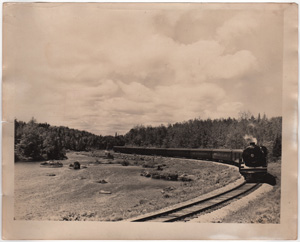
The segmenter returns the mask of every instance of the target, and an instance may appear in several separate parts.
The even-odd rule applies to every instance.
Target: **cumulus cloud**
[[[257,61],[255,57],[250,51],[245,50],[241,50],[233,54],[229,54],[216,57],[207,67],[208,76],[212,78],[222,78],[226,79],[233,78],[237,78],[243,76],[248,73],[251,72],[255,71],[257,67]]]
[[[152,101],[153,95],[154,97],[154,92],[145,86],[141,84],[136,82],[131,82],[133,83],[126,84],[120,81],[118,81],[118,83],[125,96],[130,100],[138,102],[148,102]]]
[[[231,41],[237,39],[241,37],[245,38],[246,36],[251,34],[257,28],[260,23],[259,22],[261,16],[259,11],[254,11],[248,10],[250,11],[242,11],[238,13],[231,18],[224,22],[216,31],[216,35],[217,39],[226,43],[227,44],[231,43]]]
[[[270,24],[281,16],[258,11],[208,10],[187,8],[172,10],[153,9],[146,11],[139,9],[123,9],[113,8],[109,11],[89,5],[79,6],[62,5],[54,8],[41,8],[32,15],[24,15],[21,6],[15,9],[16,18],[10,20],[15,27],[7,37],[7,42],[14,46],[7,60],[8,66],[16,68],[17,72],[12,72],[10,77],[18,88],[16,98],[16,117],[27,120],[34,115],[38,121],[84,129],[100,134],[125,133],[136,124],[154,125],[178,122],[199,117],[206,118],[214,118],[236,116],[241,109],[258,110],[241,94],[241,90],[249,90],[248,83],[255,83],[270,79],[268,75],[262,76],[264,66],[270,71],[276,64],[273,59],[275,51],[280,51],[280,42],[274,44],[278,49],[273,49],[262,55],[261,50],[268,47],[267,41],[253,46],[253,40],[267,38],[261,28],[262,24]],[[273,32],[281,30],[279,25],[273,28]],[[22,46],[17,40],[22,38]],[[243,46],[238,44],[243,40]]]

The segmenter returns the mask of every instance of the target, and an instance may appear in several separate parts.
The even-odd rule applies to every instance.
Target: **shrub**
[[[122,160],[120,164],[123,166],[128,166],[130,163],[126,160]]]
[[[106,158],[109,159],[114,159],[114,156],[109,153],[108,153]]]
[[[156,179],[161,179],[161,177],[159,173],[152,173],[151,178]]]
[[[174,173],[169,173],[167,177],[168,180],[177,181],[178,179],[178,174]]]
[[[75,162],[74,163],[74,169],[80,169],[80,165],[81,166],[79,162],[77,161]]]
[[[145,168],[155,168],[155,162],[153,161],[145,161],[142,166]]]

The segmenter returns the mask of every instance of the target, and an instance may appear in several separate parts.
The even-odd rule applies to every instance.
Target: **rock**
[[[156,173],[152,174],[151,178],[154,179],[160,179],[160,175],[158,174],[154,174]]]
[[[167,179],[169,180],[176,181],[178,178],[178,174],[174,174],[170,173],[172,174],[168,174]]]
[[[74,161],[74,169],[77,170],[75,169],[80,169],[80,164],[77,160],[75,163]]]
[[[140,199],[139,201],[139,205],[140,203],[141,205],[147,203],[148,200],[146,199]]]
[[[50,173],[45,175],[49,176],[56,176],[56,174]]]
[[[109,151],[105,151],[105,158],[108,159],[114,159],[114,157]]]
[[[98,180],[100,181],[96,181],[96,183],[99,183],[104,184],[109,183],[105,180]]]
[[[111,194],[111,192],[109,191],[102,190],[98,193],[103,194]]]
[[[123,160],[122,162],[121,160],[121,165],[124,166],[128,166],[130,164],[127,160]]]
[[[139,175],[147,177],[151,177],[151,175],[148,171],[144,171]]]
[[[160,173],[160,179],[166,180],[167,179],[166,175],[162,173],[161,175]]]
[[[184,174],[180,176],[179,175],[178,180],[183,181],[185,182],[190,181],[196,180],[196,176],[192,175],[188,175]]]
[[[163,169],[160,164],[159,166],[158,164],[157,169],[158,170],[162,171]]]
[[[47,166],[52,168],[56,168],[63,167],[63,164],[61,162],[57,161],[56,161],[50,160],[52,161],[46,161],[39,164],[43,167]]]
[[[171,191],[175,190],[175,188],[171,186],[169,187],[167,187],[162,190],[164,191]]]

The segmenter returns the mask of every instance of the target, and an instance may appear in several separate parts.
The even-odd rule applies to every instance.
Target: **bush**
[[[161,177],[159,173],[152,173],[151,178],[156,179],[161,179]]]
[[[108,153],[106,158],[109,159],[114,159],[114,156],[109,153]]]
[[[155,168],[155,164],[156,166],[155,162],[151,161],[147,161],[145,162],[144,162],[142,166],[145,168]]]
[[[141,176],[150,177],[151,175],[151,178],[156,179],[169,180],[173,181],[177,181],[178,179],[178,174],[176,173],[165,173],[154,171],[156,172],[143,171],[141,174]]]
[[[128,166],[130,164],[127,160],[123,160],[123,162],[122,160],[120,164],[123,166]]]
[[[80,169],[80,165],[81,166],[79,162],[75,161],[77,162],[74,162],[74,169]]]
[[[178,179],[178,174],[174,173],[169,173],[167,177],[168,180],[177,181]]]

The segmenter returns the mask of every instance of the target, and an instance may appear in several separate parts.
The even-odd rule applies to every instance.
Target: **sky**
[[[4,76],[3,81],[9,84],[14,93],[15,117],[19,120],[28,121],[33,117],[39,122],[46,122],[52,125],[62,125],[103,135],[124,134],[137,125],[153,126],[164,125],[195,119],[238,117],[240,112],[250,111],[254,115],[265,113],[268,117],[281,116],[282,107],[283,23],[283,14],[280,5],[269,4],[253,8],[241,5],[233,8],[223,5],[218,7],[202,4],[193,5],[151,4],[128,5],[108,4],[43,4],[8,4],[4,6],[3,32],[3,70]]]

